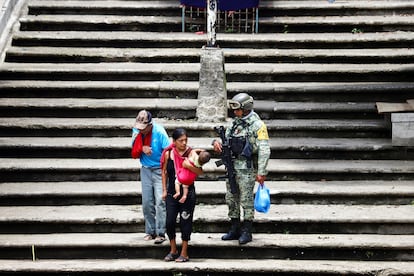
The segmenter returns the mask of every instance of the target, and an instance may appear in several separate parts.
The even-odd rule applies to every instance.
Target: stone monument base
[[[392,135],[392,144],[396,146],[410,146],[414,147],[414,113],[409,112],[409,113],[391,113]]]
[[[222,122],[226,120],[227,116],[227,105],[226,107],[227,100],[226,79],[224,65],[224,55],[222,49],[215,47],[203,47],[201,50],[199,79],[198,102],[196,114],[198,122]]]

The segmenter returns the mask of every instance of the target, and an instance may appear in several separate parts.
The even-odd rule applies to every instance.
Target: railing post
[[[182,7],[182,32],[185,32],[185,9],[186,9],[184,5]]]

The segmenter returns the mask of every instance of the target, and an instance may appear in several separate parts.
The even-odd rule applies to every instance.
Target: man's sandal
[[[155,239],[154,243],[156,244],[160,244],[164,242],[166,239],[165,237],[161,236],[157,236]]]
[[[175,259],[175,262],[188,262],[189,260],[189,258],[187,257],[185,257],[181,255],[179,257]]]
[[[154,235],[148,234],[147,233],[144,237],[145,242],[146,241],[149,241],[154,239]]]
[[[172,252],[169,253],[165,256],[164,261],[168,262],[176,260],[179,256],[179,254],[177,253],[170,253]]]

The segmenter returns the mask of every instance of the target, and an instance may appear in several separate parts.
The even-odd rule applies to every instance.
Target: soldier
[[[246,93],[239,93],[230,100],[227,101],[228,108],[233,110],[235,117],[230,127],[226,129],[225,137],[230,141],[232,155],[234,156],[233,163],[236,176],[237,189],[232,194],[228,180],[226,184],[227,191],[226,194],[226,202],[228,206],[228,216],[231,220],[231,227],[228,233],[222,236],[222,240],[238,240],[240,244],[245,244],[252,241],[252,224],[254,217],[254,190],[255,180],[262,185],[267,174],[267,166],[270,154],[269,138],[266,125],[253,110],[253,98]],[[216,152],[222,152],[222,141],[215,139],[212,144]],[[240,214],[240,205],[243,209],[243,225],[241,225]]]

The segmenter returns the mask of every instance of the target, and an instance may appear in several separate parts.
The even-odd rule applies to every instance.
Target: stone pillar
[[[410,112],[405,113],[391,113],[392,131],[392,146],[407,146],[411,147],[414,146],[414,113]]]
[[[212,47],[216,46],[216,30],[217,4],[217,0],[208,0],[207,3],[207,45],[208,47]]]
[[[204,47],[201,50],[199,80],[198,103],[196,115],[199,122],[224,122],[227,117],[227,108],[226,103],[227,99],[226,80],[224,65],[224,55],[222,49],[214,47]]]

